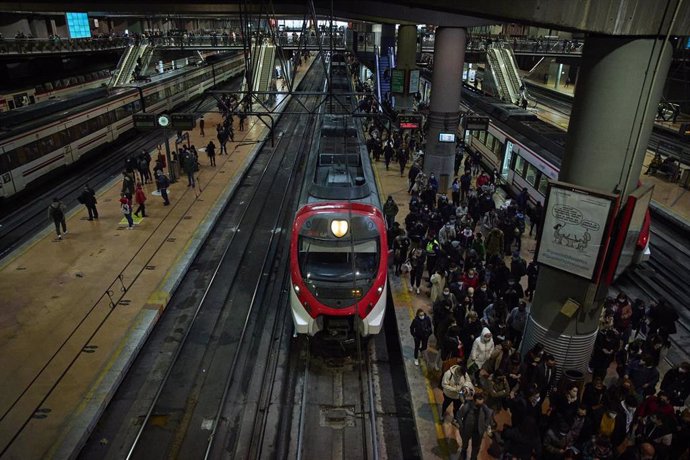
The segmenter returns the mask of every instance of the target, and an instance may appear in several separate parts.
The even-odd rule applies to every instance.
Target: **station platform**
[[[451,409],[444,415],[440,414],[443,395],[440,385],[442,374],[436,367],[437,345],[434,335],[430,337],[428,351],[420,355],[419,366],[414,365],[414,340],[408,330],[418,308],[422,309],[430,315],[432,307],[429,288],[423,280],[420,295],[410,292],[409,274],[395,275],[394,270],[389,270],[389,282],[394,304],[397,323],[412,406],[422,458],[429,459],[453,459],[458,458],[461,442],[458,430],[452,423]],[[373,163],[379,192],[383,203],[390,194],[400,208],[395,220],[404,227],[404,220],[409,211],[408,206],[410,196],[407,192],[407,168],[401,178],[398,164],[392,164],[387,171],[382,161]],[[523,233],[521,244],[521,256],[529,262],[533,259],[536,249],[536,239]],[[497,430],[501,431],[506,423],[510,424],[510,413],[505,410],[495,413]],[[478,459],[485,460],[495,459],[487,451],[490,441],[485,436]],[[500,207],[507,198],[503,190],[499,189],[494,195],[495,204]],[[615,365],[609,369],[605,382],[607,384],[616,378]],[[662,375],[669,369],[668,363],[663,361],[658,368]],[[527,287],[525,276],[522,280],[523,289]],[[548,410],[548,397],[542,410]],[[504,259],[510,266],[510,255]],[[610,294],[615,296],[617,291]]]
[[[429,339],[429,350],[421,355],[420,366],[414,364],[414,341],[408,330],[418,308],[424,309],[430,316],[431,310],[430,290],[423,281],[420,295],[410,292],[409,274],[395,275],[394,270],[389,270],[389,282],[394,303],[397,323],[405,365],[405,371],[409,387],[420,451],[423,459],[444,459],[457,458],[461,441],[458,429],[451,423],[452,417],[450,408],[445,416],[440,415],[443,395],[440,385],[442,374],[434,365],[438,350],[434,336]],[[400,176],[399,165],[392,163],[388,171],[382,161],[373,163],[379,192],[383,203],[390,194],[400,208],[395,220],[404,228],[404,220],[409,211],[408,207],[410,196],[407,192],[408,187],[407,176],[408,169]],[[528,261],[532,260],[536,246],[536,239],[522,235],[521,255]],[[496,413],[497,429],[502,430],[504,424],[510,420],[507,412]],[[486,451],[489,446],[486,438],[479,456],[481,460],[493,459]],[[505,200],[505,195],[498,191],[493,197],[499,207]],[[506,257],[508,265],[511,257]]]
[[[235,119],[235,142],[228,143],[228,155],[216,155],[217,167],[211,167],[203,149],[199,153],[200,170],[197,174],[197,187],[188,187],[186,178],[182,178],[168,188],[171,206],[164,206],[161,197],[153,195],[155,184],[145,184],[147,217],[136,221],[134,231],[128,231],[119,206],[121,176],[97,192],[99,220],[88,221],[86,209],[82,206],[67,213],[67,233],[58,241],[52,225],[7,257],[0,266],[0,291],[4,297],[0,314],[0,457],[10,459],[43,458],[74,458],[78,453],[167,304],[224,207],[268,135],[268,129],[253,115],[245,121],[245,131],[240,131]],[[212,139],[217,144],[215,125],[222,122],[220,113],[207,113],[205,117],[206,136],[202,137],[198,128],[191,132],[189,141],[200,150]],[[311,58],[297,72],[295,83],[299,83],[315,59]]]

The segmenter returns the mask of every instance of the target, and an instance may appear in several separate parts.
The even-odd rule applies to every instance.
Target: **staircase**
[[[149,49],[148,60],[149,62],[152,54],[151,46],[147,45],[131,45],[126,49],[119,62],[108,85],[110,87],[126,85],[132,81],[132,74],[137,64],[137,60],[145,54]],[[145,69],[148,63],[148,61],[145,65],[143,57],[142,60],[141,72]]]

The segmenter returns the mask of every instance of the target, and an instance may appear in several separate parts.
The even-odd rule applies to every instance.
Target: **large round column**
[[[417,44],[417,29],[416,25],[400,25],[398,29],[398,33],[396,57],[396,68],[404,70],[407,75],[409,71],[416,68]],[[408,88],[405,85],[404,94],[395,94],[396,104],[396,109],[400,111],[411,111],[413,108],[413,96],[407,92]]]
[[[637,186],[657,107],[671,62],[672,52],[671,46],[663,46],[663,39],[631,37],[594,36],[586,39],[559,180],[607,193],[621,193],[622,204]],[[608,286],[602,283],[596,284],[577,276],[542,265],[522,348],[523,353],[538,341],[543,343],[550,352],[555,354],[560,368],[585,370],[593,348],[603,301],[608,292]],[[569,298],[580,304],[579,309],[571,318],[561,312],[561,308]]]
[[[459,109],[466,40],[466,29],[442,27],[435,30],[434,56],[430,108],[430,113],[428,117],[429,126],[423,171],[428,174],[434,172],[440,180],[440,190],[444,192],[448,189],[454,169],[455,143],[451,142],[439,142],[439,133],[456,133],[459,121]]]

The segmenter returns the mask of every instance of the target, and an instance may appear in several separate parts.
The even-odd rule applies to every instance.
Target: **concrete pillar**
[[[400,25],[398,29],[398,36],[396,58],[396,68],[405,70],[407,75],[411,69],[416,69],[417,39],[417,29],[416,25]],[[405,94],[395,94],[396,109],[404,111],[411,111],[413,108],[413,95],[407,94],[407,88],[404,88]]]
[[[429,125],[423,171],[428,174],[433,171],[439,179],[440,190],[445,192],[451,183],[454,170],[455,143],[439,142],[439,133],[456,133],[459,121],[459,106],[460,102],[462,74],[464,62],[466,41],[466,29],[460,28],[439,27],[435,32],[434,57],[431,92],[430,111],[428,118]]]
[[[624,204],[628,194],[636,188],[653,124],[657,105],[660,99],[672,57],[671,45],[663,46],[663,39],[631,37],[593,36],[587,38],[583,54],[559,180],[603,192],[620,193]],[[595,284],[586,279],[542,265],[530,317],[527,324],[522,347],[523,354],[537,342],[542,342],[548,351],[554,354],[561,369],[575,369],[585,371],[594,345],[603,301],[608,293],[608,286],[603,283]],[[571,318],[561,312],[562,305],[570,298],[581,304],[579,309]]]

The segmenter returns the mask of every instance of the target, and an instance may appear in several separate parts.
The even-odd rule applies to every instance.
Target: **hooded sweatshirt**
[[[494,350],[494,344],[492,336],[487,342],[485,335],[492,333],[486,326],[482,330],[481,335],[474,340],[470,356],[470,361],[476,364],[480,369],[491,356]]]

